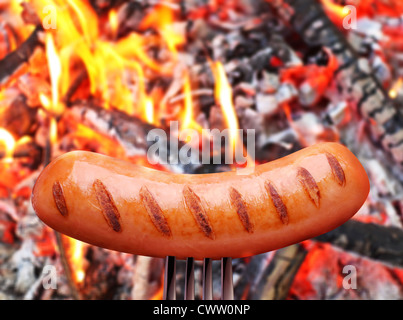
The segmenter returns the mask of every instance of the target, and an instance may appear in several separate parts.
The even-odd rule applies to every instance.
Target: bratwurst
[[[348,220],[357,212],[366,200],[369,190],[369,182],[366,172],[356,157],[343,145],[335,143],[321,143],[303,149],[283,158],[256,166],[253,172],[245,175],[229,172],[209,174],[180,174],[158,171],[92,152],[75,151],[62,155],[49,164],[39,176],[33,189],[32,204],[39,218],[52,228],[69,236],[94,245],[123,252],[157,257],[174,256],[181,258],[192,257],[196,259],[230,257],[235,258],[248,256],[270,251],[314,237],[334,229]]]

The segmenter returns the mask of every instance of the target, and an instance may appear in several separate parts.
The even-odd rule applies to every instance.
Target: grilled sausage
[[[324,233],[342,224],[355,214],[365,201],[369,191],[369,181],[364,169],[356,157],[345,147],[336,143],[322,143],[301,150],[278,160],[256,166],[254,172],[247,175],[238,175],[234,172],[194,175],[163,172],[139,166],[99,154],[82,151],[75,151],[60,156],[47,166],[38,178],[33,191],[32,204],[40,219],[54,229],[69,236],[101,247],[135,254],[162,257],[167,256],[203,258],[244,257],[277,249]]]

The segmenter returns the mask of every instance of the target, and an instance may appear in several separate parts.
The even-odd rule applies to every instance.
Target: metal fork
[[[164,277],[163,300],[176,300],[176,258],[172,256],[167,256],[165,259],[165,273]],[[221,300],[233,300],[234,296],[233,291],[232,258],[224,257],[221,260]],[[203,277],[202,279],[203,291],[202,300],[213,300],[212,269],[212,259],[206,257],[203,261]],[[190,257],[186,261],[185,286],[184,295],[185,300],[195,300],[194,289],[194,259]]]

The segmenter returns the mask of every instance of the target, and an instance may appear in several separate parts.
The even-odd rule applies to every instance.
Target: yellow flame
[[[52,96],[51,107],[52,111],[56,114],[61,114],[64,109],[62,105],[59,101],[59,85],[61,76],[62,68],[60,60],[54,42],[53,37],[51,33],[46,33],[46,52],[48,61],[48,65],[50,76],[52,92],[51,91]],[[44,97],[41,98],[41,102]]]
[[[185,39],[182,34],[176,32],[173,27],[174,17],[174,11],[169,7],[165,5],[159,5],[154,8],[144,19],[141,24],[140,28],[147,28],[154,27],[160,34],[164,40],[170,52],[171,52],[175,58],[177,54],[177,47],[185,43]]]
[[[84,263],[85,261],[83,257],[85,249],[87,245],[81,241],[65,236],[68,240],[68,252],[69,260],[72,266],[72,272],[75,282],[79,284],[83,282],[85,277],[85,267]]]
[[[403,78],[401,77],[399,77],[399,78],[393,85],[389,91],[389,96],[392,100],[393,99],[397,98],[399,91],[403,84]]]
[[[154,105],[152,99],[146,96],[144,105],[145,111],[145,113],[144,111],[146,121],[151,124],[154,123]]]
[[[350,11],[347,7],[333,3],[332,0],[321,0],[322,3],[326,11],[328,11],[332,13],[341,18],[343,18],[347,16],[350,12]]]
[[[118,16],[116,10],[113,9],[109,11],[108,16],[109,25],[112,33],[113,37],[116,37],[118,29]]]
[[[233,102],[232,89],[229,83],[223,66],[221,62],[217,61],[218,62],[213,63],[213,70],[215,81],[215,98],[220,106],[224,116],[229,132],[230,138],[230,142],[234,151],[239,139],[238,134],[239,125]]]
[[[184,111],[184,115],[183,119],[182,128],[183,129],[189,128],[193,120],[193,104],[192,100],[191,91],[190,80],[188,75],[186,71],[185,78],[185,80],[183,88],[184,94],[184,107],[185,107]]]
[[[14,149],[15,149],[16,142],[12,134],[5,129],[4,128],[0,128],[0,144],[4,146],[5,152],[5,156],[3,157],[3,161],[6,162],[12,162],[13,158]]]
[[[57,122],[55,118],[53,117],[50,118],[49,131],[49,138],[52,145],[54,145],[57,141],[58,137]]]

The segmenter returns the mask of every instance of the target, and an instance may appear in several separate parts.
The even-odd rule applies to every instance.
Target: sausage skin
[[[284,247],[327,232],[344,223],[358,211],[365,201],[369,192],[369,183],[367,175],[360,162],[346,147],[336,143],[322,143],[303,149],[283,158],[256,166],[254,172],[247,175],[238,175],[234,172],[194,175],[163,172],[143,167],[95,153],[83,151],[75,151],[62,155],[49,164],[39,176],[33,189],[32,204],[39,218],[52,228],[69,236],[94,245],[123,252],[157,257],[174,256],[178,258],[192,257],[196,259],[229,257],[236,258],[254,255]]]

